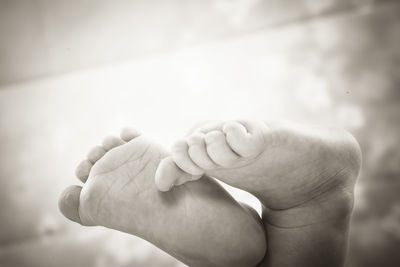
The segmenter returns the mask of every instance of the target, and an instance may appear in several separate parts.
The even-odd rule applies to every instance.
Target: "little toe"
[[[240,158],[229,146],[226,141],[225,134],[220,131],[213,131],[206,134],[205,137],[206,146],[207,152],[210,158],[216,163],[221,166],[225,167],[229,167],[240,159]]]
[[[103,157],[106,152],[104,148],[101,146],[94,146],[89,152],[87,156],[87,159],[93,164],[97,161],[102,157]]]
[[[208,155],[206,148],[205,137],[206,136],[202,133],[198,132],[191,135],[186,139],[187,141],[188,147],[189,145],[188,153],[191,159],[196,165],[205,170],[209,170],[214,169],[218,167],[211,159]]]
[[[255,131],[249,133],[247,128],[243,124],[236,122],[229,122],[224,125],[223,130],[226,136],[226,140],[230,147],[234,151],[239,155],[243,157],[249,158],[257,156],[262,150],[263,144],[262,135]]]
[[[111,150],[111,149],[121,145],[125,143],[123,140],[117,137],[113,136],[109,136],[104,139],[102,144],[105,150],[107,151]]]
[[[156,186],[159,190],[164,192],[168,191],[175,185],[182,184],[186,182],[198,179],[203,175],[192,175],[185,172],[176,165],[172,157],[167,157],[162,160],[159,165],[156,171],[155,178],[155,182]]]
[[[121,130],[120,136],[123,141],[128,142],[137,137],[141,135],[141,134],[138,130],[131,128],[125,128]]]
[[[173,159],[178,166],[184,171],[190,174],[195,175],[200,175],[204,173],[204,170],[202,169],[193,162],[190,157],[188,153],[188,145],[186,141],[184,140],[179,140],[172,146],[171,153]]]
[[[61,212],[64,216],[72,221],[82,224],[79,214],[79,203],[80,195],[82,188],[83,187],[77,186],[70,186],[63,191],[59,199],[58,205]]]
[[[93,165],[90,161],[86,159],[86,160],[81,161],[75,171],[75,174],[79,180],[80,180],[84,183],[85,183],[89,175],[91,169]]]

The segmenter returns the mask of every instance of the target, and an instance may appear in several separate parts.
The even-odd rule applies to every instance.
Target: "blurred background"
[[[74,177],[74,168],[92,146],[101,142],[104,136],[117,133],[124,126],[134,126],[167,147],[197,121],[241,118],[286,119],[300,122],[340,125],[357,136],[363,151],[363,167],[356,189],[355,210],[351,226],[350,245],[347,267],[400,267],[400,1],[390,0],[148,0],[123,1],[87,0],[80,1],[26,0],[0,0],[0,266],[14,267],[89,266],[185,266],[146,242],[131,236],[99,227],[85,228],[75,224],[62,217],[57,208],[57,197],[67,185],[78,182]],[[236,197],[259,209],[257,201],[249,194],[229,188]]]

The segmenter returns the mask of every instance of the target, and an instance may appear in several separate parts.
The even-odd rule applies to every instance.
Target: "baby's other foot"
[[[315,267],[324,266],[335,267],[342,266],[345,259],[348,236],[349,222],[353,204],[354,184],[359,172],[361,157],[359,146],[353,137],[342,130],[318,127],[305,127],[294,124],[286,123],[240,121],[214,124],[199,128],[184,140],[178,141],[172,149],[172,158],[181,169],[193,176],[178,180],[180,185],[205,173],[231,185],[253,193],[263,204],[263,221],[265,226],[269,252],[259,266],[277,266],[281,267],[292,266],[306,266]],[[162,174],[167,172],[168,166],[162,161],[157,171],[156,181],[159,190],[167,190],[169,185],[175,184],[176,178]]]
[[[278,210],[287,209],[304,203],[336,188],[344,191],[345,198],[352,194],[352,188],[360,167],[360,153],[356,141],[348,134],[342,131],[316,127],[305,127],[288,123],[284,123],[253,121],[234,121],[207,125],[199,128],[189,135],[186,139],[177,141],[172,148],[172,158],[180,168],[193,176],[184,181],[180,180],[179,185],[191,180],[198,179],[204,173],[233,186],[253,193],[269,208]],[[163,191],[168,190],[176,181],[175,177],[163,175],[168,166],[161,162],[156,177],[156,182],[159,189]]]
[[[206,177],[194,183],[189,183],[166,193],[159,192],[154,183],[155,171],[161,159],[167,157],[167,153],[159,146],[143,137],[136,130],[124,130],[119,137],[107,137],[101,146],[94,147],[89,153],[87,159],[81,162],[76,171],[76,175],[83,182],[83,186],[72,186],[66,189],[60,198],[59,205],[62,212],[66,217],[83,225],[99,225],[133,234],[151,242],[190,266],[253,266],[262,259],[266,248],[264,232],[261,222],[255,219],[251,213],[235,202],[229,194],[213,180]],[[178,180],[187,180],[190,175],[177,168],[170,158],[163,162],[169,166],[167,174]]]

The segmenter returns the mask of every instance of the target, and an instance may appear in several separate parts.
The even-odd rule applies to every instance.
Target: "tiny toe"
[[[205,137],[206,146],[207,152],[210,158],[216,163],[221,166],[225,167],[229,167],[240,159],[240,158],[229,146],[226,141],[225,134],[220,131],[213,131],[206,134]]]
[[[249,133],[247,128],[243,124],[236,122],[229,122],[224,125],[223,130],[226,136],[226,140],[230,147],[234,151],[239,155],[243,157],[254,157],[258,155],[262,151],[263,147],[263,138],[261,133],[254,130],[254,129]]]
[[[200,175],[192,175],[181,170],[175,163],[171,157],[167,157],[162,160],[159,165],[156,171],[155,178],[155,182],[156,186],[160,191],[164,192],[168,191],[175,185],[182,184],[186,182],[198,179],[202,176]]]
[[[138,130],[131,128],[125,128],[121,130],[120,136],[123,141],[128,142],[137,137],[141,135],[141,134]]]
[[[190,174],[195,175],[200,175],[204,173],[204,170],[202,169],[193,162],[190,157],[188,153],[188,147],[189,149],[187,142],[184,140],[179,140],[172,146],[171,153],[173,159],[178,166],[184,171]]]
[[[102,144],[105,150],[108,151],[115,147],[119,146],[125,143],[124,141],[117,137],[113,136],[109,136],[104,139]]]
[[[80,180],[84,183],[85,183],[89,175],[91,169],[93,165],[89,160],[83,160],[78,166],[76,169],[75,174],[79,180]]]
[[[206,136],[202,133],[198,132],[191,135],[186,139],[187,141],[188,147],[189,145],[188,153],[192,161],[198,166],[203,169],[208,170],[214,169],[218,167],[211,159],[208,155],[206,148],[205,137]]]
[[[247,129],[241,124],[237,122],[228,122],[223,125],[223,129],[222,129],[225,134],[229,133],[232,134],[242,137],[244,137],[247,135],[248,135]]]
[[[61,212],[65,217],[71,220],[80,224],[82,224],[79,214],[79,203],[80,195],[82,188],[83,187],[77,186],[70,186],[63,191],[59,199],[58,205]]]
[[[233,151],[234,151],[239,155],[243,157],[247,157],[247,139],[249,134],[248,133],[246,128],[241,124],[237,122],[227,122],[223,127],[223,132],[225,133],[227,142]]]
[[[89,152],[87,156],[88,160],[93,164],[97,161],[102,157],[103,157],[106,152],[104,148],[101,146],[95,146],[97,147],[93,147]]]

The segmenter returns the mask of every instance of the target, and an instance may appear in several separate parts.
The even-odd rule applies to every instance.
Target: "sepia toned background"
[[[300,122],[340,125],[357,136],[363,151],[363,166],[356,189],[356,200],[350,235],[350,249],[346,267],[400,267],[400,0],[168,0],[102,1],[0,0],[0,266],[20,267],[81,266],[89,267],[116,266],[185,266],[139,238],[99,227],[85,228],[62,217],[57,208],[57,197],[67,185],[78,182],[74,177],[74,168],[92,146],[100,143],[104,136],[117,133],[121,127],[133,126],[167,147],[197,121],[243,118],[286,119]],[[259,203],[249,194],[229,188],[236,197],[259,209]]]

